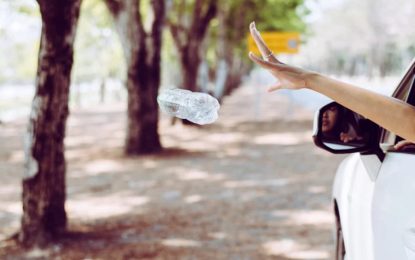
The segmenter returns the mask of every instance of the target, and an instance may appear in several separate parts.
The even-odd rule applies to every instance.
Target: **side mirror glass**
[[[317,111],[314,123],[314,133],[313,137],[316,145],[324,149],[334,153],[349,153],[370,150],[373,141],[377,135],[377,131],[378,127],[372,122],[367,119],[335,102],[332,102]]]

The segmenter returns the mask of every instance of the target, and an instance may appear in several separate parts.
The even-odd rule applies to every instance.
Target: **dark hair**
[[[342,106],[334,105],[327,108],[329,109],[333,107],[336,107],[337,111],[337,116],[335,120],[333,128],[326,132],[324,134],[326,138],[332,138],[337,139],[340,137],[340,133],[343,132],[348,129],[348,126],[344,124],[344,120],[341,119],[344,118],[346,111]]]

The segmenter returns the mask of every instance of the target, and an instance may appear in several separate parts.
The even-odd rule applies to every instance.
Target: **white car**
[[[333,102],[317,111],[314,126],[314,139],[317,146],[334,153],[351,153],[341,164],[337,171],[333,187],[333,209],[336,219],[336,259],[359,260],[415,260],[415,145],[410,145],[399,151],[393,150],[394,146],[401,138],[353,112]],[[412,63],[394,92],[392,96],[415,106],[415,62]]]

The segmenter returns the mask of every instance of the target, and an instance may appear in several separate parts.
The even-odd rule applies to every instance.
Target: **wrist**
[[[305,76],[305,88],[312,90],[315,90],[315,87],[318,86],[318,82],[320,77],[322,75],[316,72],[308,72]]]

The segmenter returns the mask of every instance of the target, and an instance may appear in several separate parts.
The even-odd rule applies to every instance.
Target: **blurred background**
[[[120,25],[122,21],[114,5],[123,1],[86,0],[82,2],[74,46],[74,57],[69,94],[69,115],[65,140],[66,174],[66,209],[70,234],[52,241],[52,246],[25,250],[10,238],[19,231],[23,212],[21,198],[25,158],[23,141],[36,89],[42,22],[38,2],[25,0],[8,0],[0,2],[0,172],[0,239],[0,255],[33,258],[45,257],[71,259],[330,259],[334,248],[332,230],[334,221],[330,199],[332,179],[338,164],[344,157],[331,155],[313,146],[311,138],[313,112],[328,101],[325,97],[304,90],[292,92],[284,91],[269,94],[264,90],[275,81],[267,72],[254,66],[247,57],[248,26],[254,20],[261,32],[298,32],[301,40],[297,54],[278,53],[278,57],[284,62],[303,67],[386,94],[394,90],[405,70],[415,56],[415,2],[410,0],[253,0],[210,1],[206,0],[166,0],[164,13],[151,5],[152,1],[136,1],[142,26],[149,33],[157,17],[162,17],[160,56],[161,73],[158,91],[175,87],[210,93],[221,102],[219,121],[203,127],[184,124],[160,113],[158,129],[162,149],[158,153],[132,154],[125,150],[128,102],[129,48]],[[136,26],[127,22],[123,28]]]
[[[235,82],[241,82],[253,66],[246,57],[246,42],[247,26],[251,20],[256,20],[258,28],[262,31],[300,31],[302,42],[298,54],[280,58],[296,65],[309,68],[322,73],[334,75],[338,77],[361,78],[370,80],[400,76],[415,54],[415,30],[411,24],[414,13],[413,3],[408,0],[402,0],[398,2],[366,0],[362,1],[345,0],[293,1],[281,1],[237,1],[219,7],[218,17],[222,12],[225,18],[215,17],[210,22],[203,48],[204,52],[199,70],[203,81],[203,72],[208,74],[207,82],[200,83],[200,88],[213,88],[215,73],[223,54],[218,55],[221,38],[220,31],[225,29],[228,42],[227,56],[232,55],[233,65],[237,71]],[[121,44],[108,11],[103,1],[83,1],[75,45],[75,58],[73,70],[70,105],[80,107],[94,103],[120,101],[125,99],[126,95],[123,84],[125,80],[126,68]],[[1,103],[0,118],[6,120],[20,113],[28,113],[34,90],[33,84],[36,75],[41,26],[41,18],[36,2],[16,0],[1,3],[0,34],[1,38],[0,47],[3,54],[0,65]],[[174,86],[179,87],[181,79],[178,55],[167,24],[163,33],[162,68],[162,79],[161,88]],[[168,15],[174,16],[174,10],[168,10]],[[226,24],[219,19],[228,19]]]

